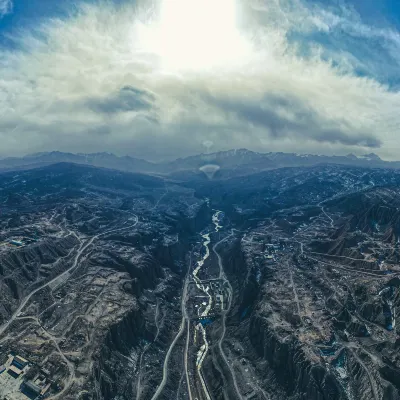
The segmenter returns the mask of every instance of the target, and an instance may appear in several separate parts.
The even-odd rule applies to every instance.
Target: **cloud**
[[[284,17],[280,19],[287,22],[282,26],[288,36],[295,40],[301,49],[308,48],[318,48],[319,54],[327,60],[334,61],[346,72],[360,71],[372,78],[385,83],[394,76],[398,77],[398,68],[400,60],[400,33],[393,27],[372,26],[363,22],[359,14],[350,6],[343,2],[339,2],[339,6],[329,1],[325,2],[323,7],[310,1],[290,0],[276,0],[275,5]],[[271,18],[274,8],[269,6],[263,9],[263,14]]]
[[[100,113],[110,114],[124,112],[150,110],[155,99],[153,95],[143,90],[140,90],[130,86],[125,86],[116,93],[104,98],[96,98],[88,99],[86,103],[89,108],[94,111]]]
[[[345,121],[336,120],[334,119],[330,120],[327,116],[319,115],[303,101],[293,98],[286,98],[279,96],[272,96],[265,94],[260,101],[235,99],[209,99],[210,102],[214,102],[226,114],[232,114],[247,124],[259,127],[265,130],[267,134],[276,139],[288,137],[295,139],[300,138],[310,139],[322,143],[341,144],[347,146],[358,146],[376,148],[381,147],[381,141],[372,135],[361,132],[357,133],[347,125]]]
[[[88,132],[89,135],[93,135],[102,136],[111,134],[111,128],[107,125],[99,125],[101,126],[96,126],[89,129]]]
[[[0,0],[0,19],[11,12],[13,7],[13,5],[12,0]]]
[[[340,7],[323,9],[300,0],[260,0],[242,3],[240,26],[243,42],[236,51],[235,42],[227,49],[216,47],[204,53],[209,57],[216,57],[213,63],[202,62],[201,68],[190,62],[165,62],[166,57],[186,57],[202,51],[201,46],[222,46],[223,41],[189,31],[175,32],[174,37],[196,38],[189,52],[190,41],[180,40],[178,48],[157,52],[164,39],[152,26],[145,0],[135,6],[130,2],[120,5],[102,1],[78,6],[68,17],[46,19],[38,26],[23,30],[11,38],[14,42],[14,49],[0,48],[0,109],[4,111],[0,121],[0,134],[3,155],[20,154],[57,149],[68,151],[110,151],[150,158],[174,157],[203,151],[205,142],[214,142],[213,150],[245,147],[256,150],[334,153],[363,153],[370,148],[377,148],[380,155],[387,158],[398,158],[400,144],[398,140],[400,93],[381,76],[376,59],[385,55],[391,60],[393,71],[397,66],[398,31],[365,25],[353,10]],[[377,42],[376,52],[356,53],[353,44],[363,40]],[[213,18],[214,36],[218,34],[217,18]],[[191,29],[190,21],[182,25],[186,31]],[[229,36],[222,36],[228,47]],[[181,63],[187,69],[178,69]]]

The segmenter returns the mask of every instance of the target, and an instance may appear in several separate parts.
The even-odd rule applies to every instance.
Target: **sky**
[[[373,152],[388,160],[400,160],[400,2],[396,0],[79,0],[0,0],[0,157],[16,156],[43,151],[98,152],[104,151],[154,160],[169,159],[203,152],[243,148],[262,152],[277,151],[320,154],[364,154]]]

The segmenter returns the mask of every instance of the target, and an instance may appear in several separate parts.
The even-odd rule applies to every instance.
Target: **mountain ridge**
[[[183,171],[190,171],[197,170],[207,164],[216,165],[223,170],[235,170],[239,174],[286,167],[309,167],[324,164],[336,164],[372,168],[381,168],[400,169],[400,161],[384,161],[377,155],[373,153],[360,156],[349,154],[345,156],[337,156],[276,152],[261,153],[242,148],[210,153],[203,153],[178,159],[171,161],[153,162],[127,155],[119,156],[109,152],[85,153],[75,153],[55,151],[29,154],[22,157],[9,157],[0,159],[0,170],[6,171],[15,169],[34,168],[60,162],[68,162],[133,172],[168,174]]]

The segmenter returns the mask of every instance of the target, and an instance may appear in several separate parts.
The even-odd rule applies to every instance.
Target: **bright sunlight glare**
[[[238,20],[236,0],[162,0],[159,12],[154,20],[141,26],[139,32],[139,43],[143,50],[159,57],[161,67],[166,70],[180,71],[185,70],[201,71],[217,68],[230,68],[234,65],[241,63],[246,57],[250,50],[249,45],[238,29]]]

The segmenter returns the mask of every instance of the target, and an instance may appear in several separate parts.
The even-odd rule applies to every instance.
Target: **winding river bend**
[[[192,276],[194,281],[199,289],[208,296],[208,304],[203,302],[198,308],[198,312],[199,316],[203,317],[207,317],[211,309],[212,305],[212,297],[209,292],[210,288],[204,285],[198,275],[199,272],[204,265],[205,261],[209,258],[210,254],[210,250],[209,246],[211,242],[210,233],[202,234],[203,242],[203,246],[205,249],[205,253],[201,260],[198,261],[196,267],[193,272]],[[214,225],[214,232],[220,232],[218,231],[224,227],[220,223],[220,218],[224,215],[222,211],[216,210],[212,217],[212,221]],[[200,312],[205,305],[207,307],[201,312]]]
[[[211,242],[210,233],[209,231],[208,233],[202,234],[203,242],[203,246],[205,249],[205,254],[197,263],[197,265],[192,274],[194,282],[197,286],[208,298],[208,302],[203,301],[202,303],[198,305],[198,315],[202,318],[206,318],[211,310],[213,302],[213,298],[210,292],[210,288],[207,284],[203,284],[201,280],[199,279],[198,274],[201,269],[210,255],[210,250],[209,246]],[[203,363],[209,349],[209,343],[208,343],[206,330],[200,321],[195,327],[195,342],[198,335],[203,339],[203,343],[197,353],[197,358],[196,363],[198,375],[204,391],[208,399],[210,399],[201,371]],[[218,232],[223,227],[220,223],[221,216],[223,216],[223,211],[216,210],[212,217],[212,221],[214,225],[214,232]]]
[[[184,284],[181,303],[182,313],[182,319],[180,328],[170,346],[164,360],[163,373],[163,378],[151,400],[157,400],[164,389],[168,378],[168,365],[171,354],[177,342],[186,328],[187,334],[184,360],[189,399],[193,400],[192,394],[192,390],[196,390],[191,386],[188,370],[188,364],[189,346],[191,334],[193,331],[193,342],[198,348],[196,355],[196,371],[204,394],[207,400],[212,400],[202,373],[202,366],[209,350],[209,345],[206,327],[203,323],[207,318],[212,308],[213,302],[212,290],[209,279],[205,280],[201,280],[198,276],[206,261],[209,257],[211,252],[209,246],[211,242],[211,235],[220,231],[223,227],[220,222],[225,214],[217,209],[212,216],[212,222],[215,228],[210,231],[201,235],[203,240],[204,254],[199,261],[197,261],[195,269],[191,273],[189,268]],[[188,287],[190,283],[189,277],[192,277],[192,281],[205,296],[196,296],[196,303],[199,298],[199,304],[195,304],[197,311],[197,321],[192,332],[191,322],[186,311],[186,304],[188,293]],[[221,241],[214,245],[213,252],[217,255],[220,271],[218,277],[220,280],[223,273],[221,272],[222,266],[220,257],[215,248]],[[225,312],[223,319],[224,333],[225,331]],[[220,338],[218,345],[221,346],[222,338]]]

